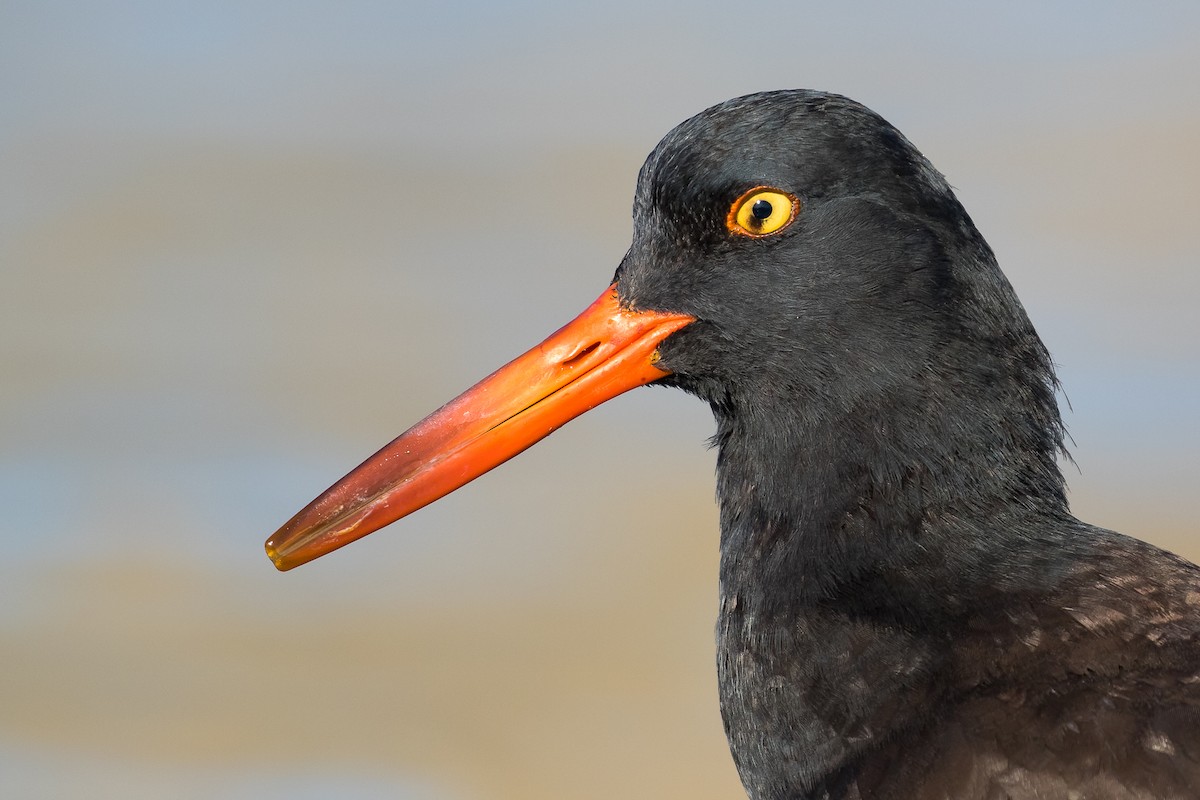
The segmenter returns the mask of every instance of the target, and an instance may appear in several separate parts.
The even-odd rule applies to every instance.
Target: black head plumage
[[[711,403],[719,421],[719,444],[754,436],[774,469],[782,448],[797,448],[826,460],[856,460],[883,480],[913,470],[946,476],[971,476],[963,461],[976,458],[989,477],[982,484],[952,486],[955,500],[987,507],[997,494],[1065,508],[1064,486],[1056,460],[1064,442],[1051,359],[986,243],[942,176],[900,133],[872,111],[844,97],[807,90],[757,94],[720,104],[685,122],[665,137],[643,166],[636,195],[634,242],[618,273],[620,297],[631,306],[685,311],[699,319],[661,346],[662,363],[675,373],[663,381],[692,391]],[[731,236],[725,222],[732,202],[756,185],[775,187],[796,195],[800,209],[793,224],[768,237]],[[802,495],[781,490],[770,495],[784,504]]]

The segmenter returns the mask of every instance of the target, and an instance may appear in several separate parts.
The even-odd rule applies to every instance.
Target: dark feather
[[[620,298],[629,306],[686,312],[699,319],[660,347],[669,382],[709,401],[716,417],[722,560],[718,661],[722,709],[734,759],[752,799],[1200,798],[1200,569],[1164,551],[1072,518],[1058,462],[1064,438],[1051,359],[985,242],[941,175],[900,133],[871,111],[839,95],[788,90],[724,102],[682,124],[660,143],[642,169],[636,197],[634,242],[618,273]],[[734,198],[761,184],[798,196],[801,213],[786,231],[759,239],[731,236],[723,224]]]

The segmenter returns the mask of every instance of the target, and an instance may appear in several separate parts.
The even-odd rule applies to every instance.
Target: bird
[[[648,382],[677,387],[708,403],[714,416],[720,545],[717,669],[720,709],[733,761],[751,800],[1123,800],[1200,798],[1200,567],[1164,550],[1073,517],[1059,460],[1066,452],[1053,361],[989,246],[941,173],[894,127],[865,106],[838,94],[795,89],[757,93],[720,103],[679,124],[653,149],[637,176],[632,243],[601,296],[571,323],[408,430],[316,499],[267,540],[267,553],[280,570],[290,569],[389,524],[491,469],[601,402]]]

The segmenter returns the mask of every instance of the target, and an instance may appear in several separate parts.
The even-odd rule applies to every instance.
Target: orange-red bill
[[[670,374],[656,364],[658,343],[694,320],[686,314],[621,309],[614,283],[578,317],[550,337],[425,418],[349,473],[286,523],[266,543],[267,554],[281,571],[296,567],[394,522],[456,489],[528,448],[567,422],[616,395]]]

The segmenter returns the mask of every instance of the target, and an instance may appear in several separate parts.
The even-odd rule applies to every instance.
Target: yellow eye
[[[761,237],[775,233],[789,225],[795,218],[799,210],[799,201],[794,195],[766,187],[756,187],[741,195],[732,205],[726,221],[727,226],[733,233],[753,237]]]

